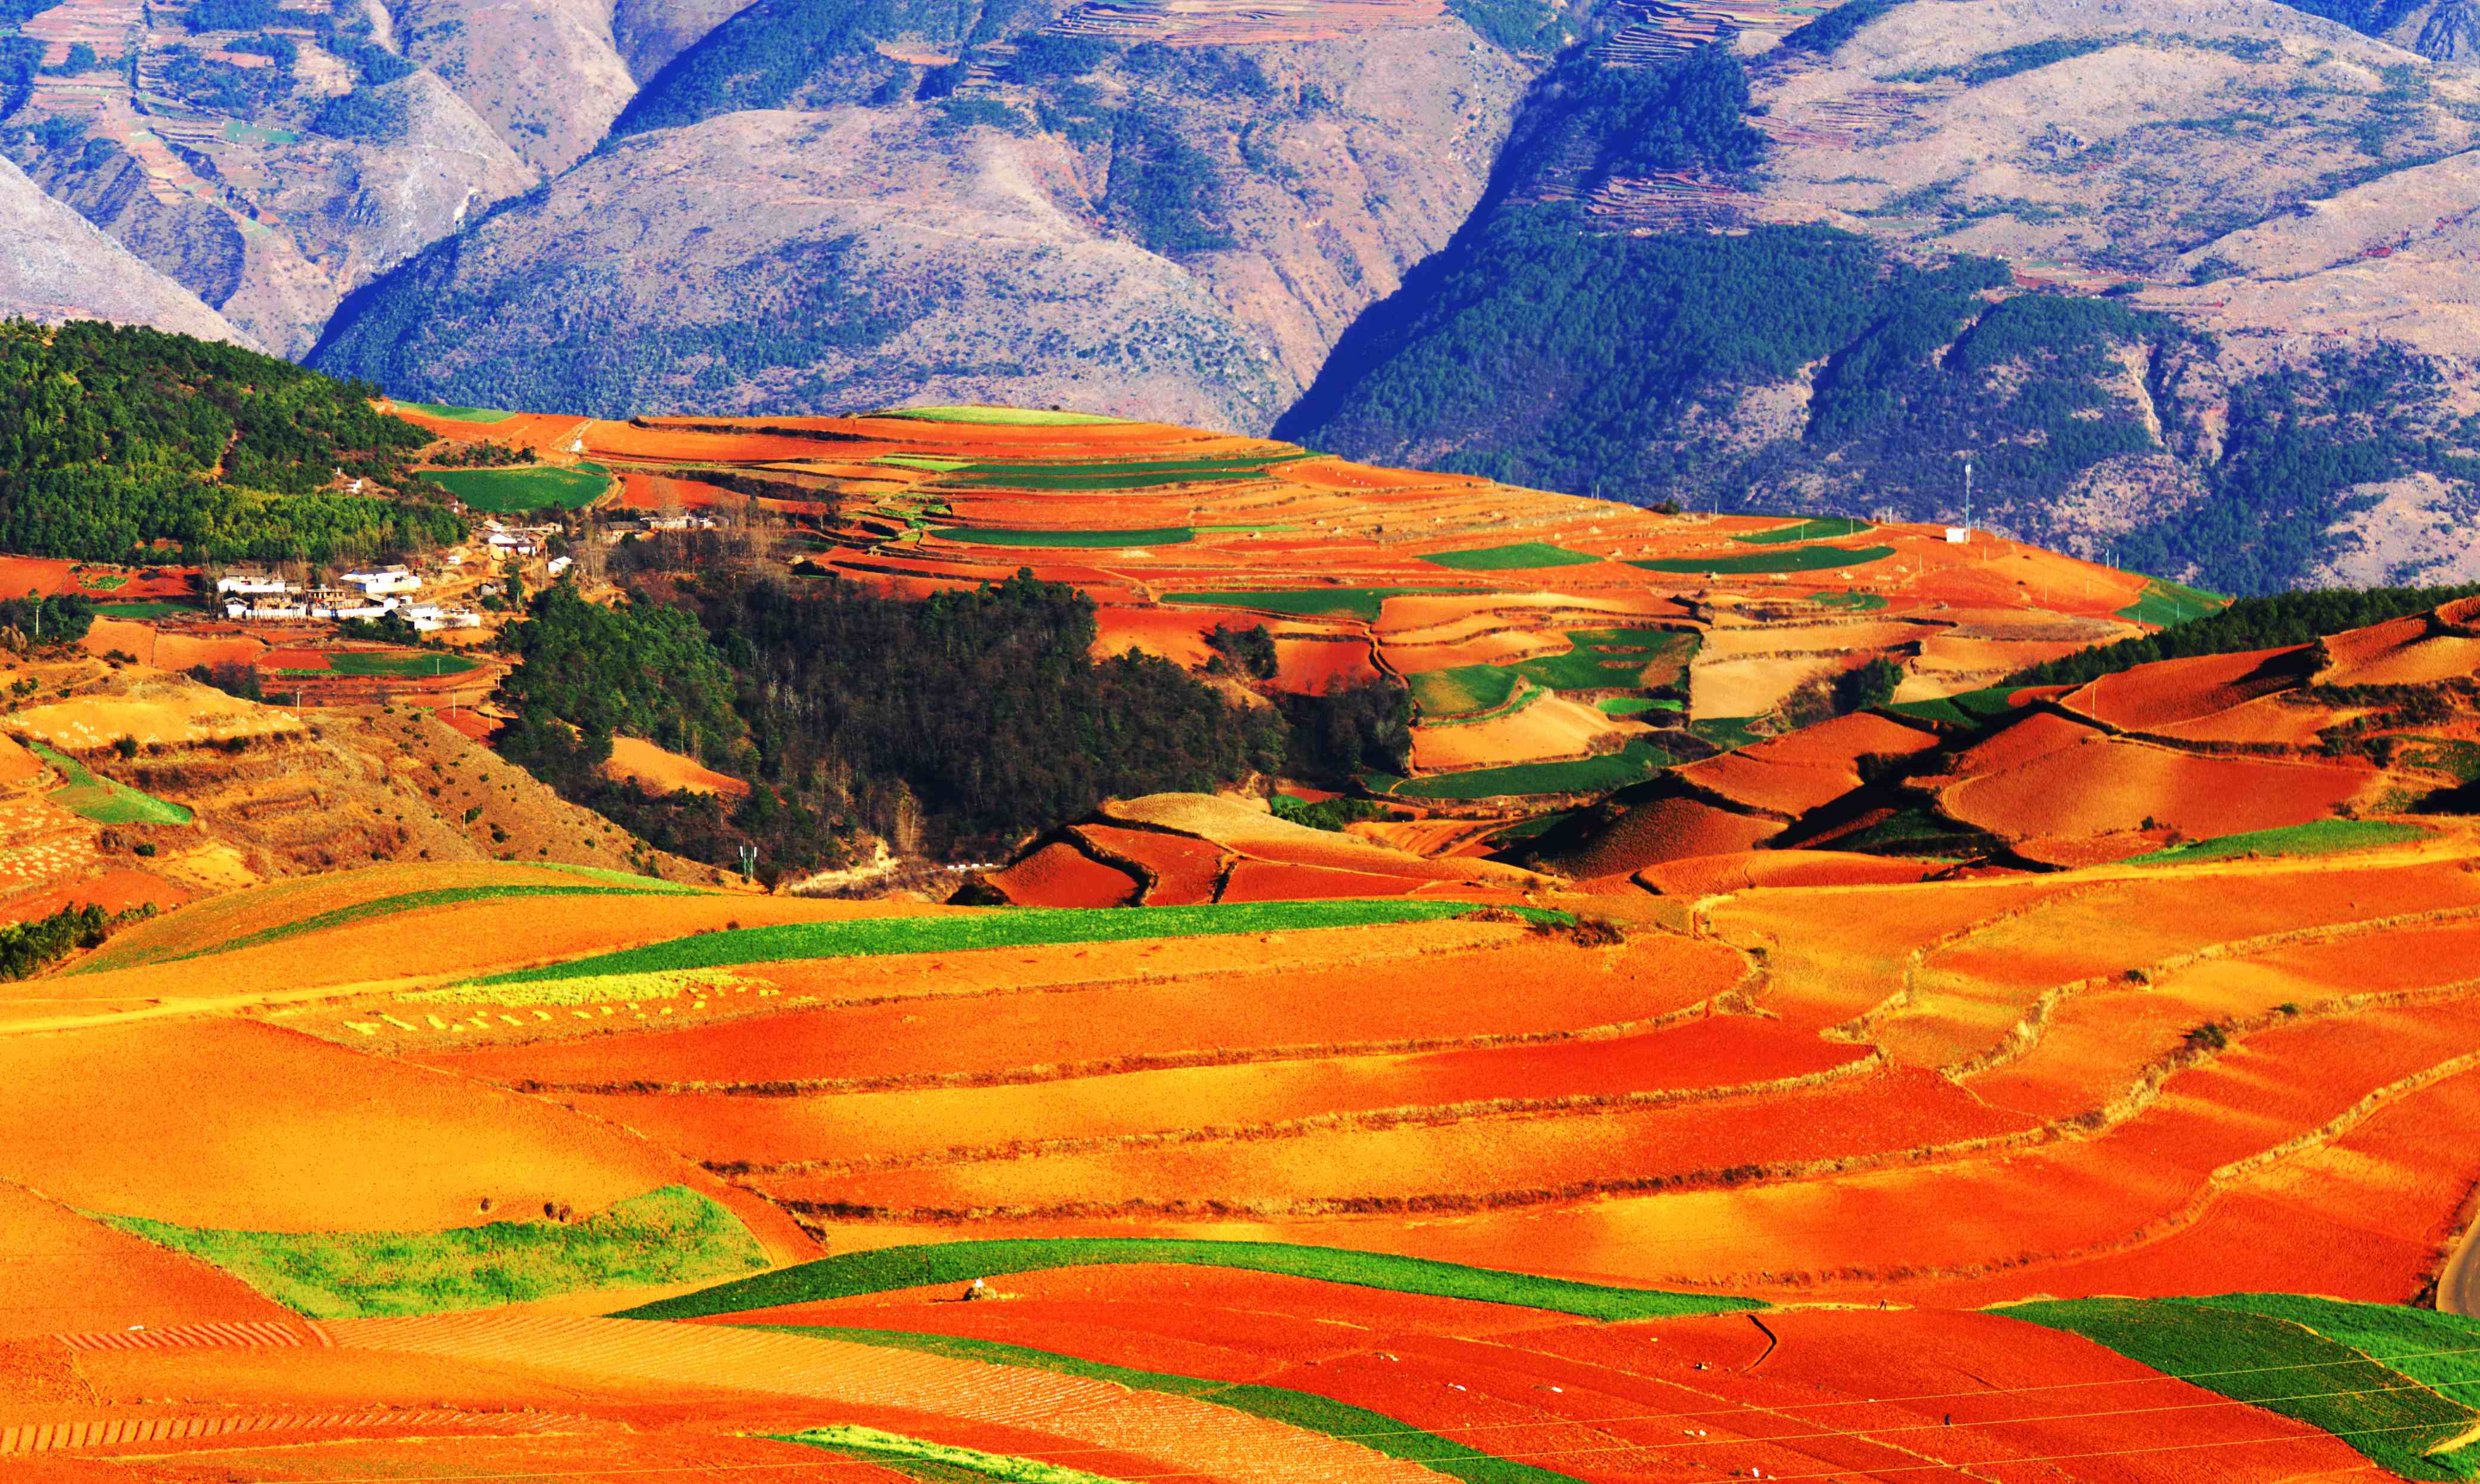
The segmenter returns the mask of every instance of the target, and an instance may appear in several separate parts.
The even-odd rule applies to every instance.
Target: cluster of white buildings
[[[558,525],[511,525],[496,520],[485,520],[482,524],[483,537],[488,548],[495,554],[503,556],[532,556],[542,550],[549,538],[560,530]]]
[[[375,620],[394,613],[421,632],[480,627],[480,616],[469,610],[411,600],[424,584],[421,576],[403,566],[344,573],[335,586],[307,586],[268,572],[235,571],[219,577],[218,591],[228,618],[239,620]]]

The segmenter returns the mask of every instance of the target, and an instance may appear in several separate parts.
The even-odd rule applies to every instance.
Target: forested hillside
[[[463,526],[439,495],[406,473],[406,454],[429,440],[418,427],[372,409],[373,387],[348,384],[234,346],[83,320],[55,328],[0,320],[0,550],[96,560],[329,559],[425,547],[455,538]],[[367,480],[371,494],[347,494],[340,484]]]
[[[1094,660],[1095,604],[1075,589],[1027,576],[917,601],[871,595],[839,578],[808,578],[795,587],[717,574],[666,603],[651,596],[617,609],[595,608],[558,587],[540,598],[508,641],[525,661],[504,683],[504,698],[519,712],[500,750],[555,786],[669,850],[731,865],[741,842],[757,844],[770,872],[840,864],[854,836],[865,829],[937,857],[1003,852],[1023,834],[1084,815],[1104,798],[1214,788],[1276,767],[1284,756],[1285,725],[1271,708],[1239,705],[1169,661],[1137,653]],[[751,780],[752,793],[733,807],[688,793],[653,798],[599,773],[615,733],[647,737]]]

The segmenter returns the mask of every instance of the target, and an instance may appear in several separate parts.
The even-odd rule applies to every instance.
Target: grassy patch
[[[980,949],[1300,931],[1445,920],[1482,909],[1476,904],[1395,899],[1345,899],[1332,901],[1139,908],[1095,910],[1069,908],[1005,908],[949,915],[867,918],[778,925],[701,934],[637,948],[482,979],[483,985],[534,984],[607,975],[716,968],[788,960],[969,951]]]
[[[1296,617],[1347,617],[1376,623],[1385,599],[1403,596],[1438,596],[1473,593],[1471,589],[1398,587],[1346,587],[1304,590],[1227,590],[1169,593],[1161,599],[1166,604],[1238,608]]]
[[[948,473],[971,467],[971,460],[917,455],[891,455],[877,457],[873,462],[880,465],[938,473]]]
[[[421,652],[328,652],[328,666],[323,670],[283,670],[286,675],[340,675],[361,677],[410,678],[463,675],[478,668],[477,662],[462,655]]]
[[[465,422],[489,424],[506,422],[515,416],[514,412],[454,405],[398,400],[393,403],[400,410],[437,420]]]
[[[1893,554],[1893,548],[1878,546],[1846,549],[1823,546],[1799,546],[1741,555],[1631,560],[1628,565],[1654,572],[1676,574],[1745,575],[1800,572],[1865,565]]]
[[[767,1261],[757,1241],[728,1211],[704,1195],[676,1185],[631,1198],[579,1221],[502,1221],[437,1232],[383,1233],[268,1233],[187,1227],[132,1216],[102,1215],[99,1220],[228,1270],[261,1293],[311,1318],[338,1318],[429,1313],[513,1303],[581,1290],[673,1283],[762,1268]]]
[[[549,509],[576,509],[590,503],[610,488],[609,471],[590,462],[567,467],[550,466],[448,471],[423,471],[421,476],[444,487],[472,509],[493,513],[522,513]]]
[[[2403,823],[2328,818],[2289,827],[2238,833],[2190,842],[2131,857],[2128,863],[2152,866],[2234,859],[2255,855],[2279,856],[2316,856],[2387,845],[2426,837],[2428,830]]]
[[[1571,649],[1567,653],[1519,661],[1506,667],[1550,690],[1655,687],[1674,683],[1683,676],[1698,643],[1694,635],[1658,628],[1609,628],[1568,632]]]
[[[1684,710],[1686,704],[1674,698],[1653,698],[1630,696],[1605,697],[1595,704],[1605,714],[1620,717],[1638,715],[1650,711],[1678,712]]]
[[[90,820],[106,824],[145,824],[185,825],[193,821],[193,812],[184,806],[94,775],[82,764],[41,743],[29,740],[28,748],[62,773],[66,782],[49,795],[51,801]]]
[[[1946,697],[1918,702],[1891,704],[1884,708],[1899,714],[1972,728],[2020,709],[2009,699],[2021,686],[2008,682]]]
[[[2480,745],[2466,741],[2423,738],[2403,749],[2397,755],[2397,761],[2404,765],[2442,773],[2466,783],[2480,781]]]
[[[931,533],[941,538],[964,544],[1021,548],[1054,548],[1090,549],[1166,546],[1190,543],[1196,536],[1191,527],[1172,527],[1068,530],[947,526],[934,528]]]
[[[1757,717],[1711,717],[1692,720],[1688,728],[1693,734],[1718,747],[1729,750],[1749,746],[1767,739],[1749,729]]]
[[[1539,542],[1528,542],[1479,549],[1421,556],[1420,561],[1454,570],[1486,572],[1563,567],[1593,564],[1604,558]]]
[[[1389,790],[1394,797],[1411,799],[1468,800],[1506,796],[1606,792],[1644,779],[1674,760],[1667,753],[1641,742],[1632,742],[1621,752],[1570,761],[1523,764],[1404,780]]]
[[[2417,1382],[2442,1390],[2480,1384],[2480,1320],[2405,1306],[2354,1302],[2293,1294],[2234,1294],[2192,1300],[2205,1306],[2245,1311],[2303,1325],[2361,1352]],[[2473,1394],[2454,1389],[2444,1393],[2468,1404]]]
[[[1103,415],[1039,409],[971,406],[924,406],[882,410],[875,416],[935,422],[1001,425],[1080,426],[1118,423],[1126,420]]]
[[[99,576],[82,576],[77,580],[84,591],[96,592],[116,591],[127,585],[130,579],[125,574],[107,574]]]
[[[2412,1384],[2405,1372],[2381,1364],[2351,1345],[2281,1316],[2189,1300],[2084,1299],[2015,1305],[2002,1311],[2011,1317],[2079,1334],[2136,1361],[2228,1397],[2264,1408],[2332,1433],[2374,1462],[2409,1479],[2435,1480],[2470,1478],[2480,1461],[2457,1454],[2431,1458],[2427,1451],[2457,1437],[2480,1420],[2470,1407]]]
[[[2227,597],[2155,578],[2149,579],[2145,590],[2135,602],[2117,611],[2116,617],[2157,627],[2166,627],[2207,616],[2228,605],[2230,601]]]
[[[988,1479],[1019,1484],[1114,1484],[1101,1476],[1030,1458],[945,1445],[853,1424],[836,1424],[787,1435],[768,1435],[779,1441],[828,1449],[853,1460],[878,1465],[903,1475],[943,1484]]]
[[[971,1241],[886,1247],[840,1254],[623,1311],[618,1318],[669,1320],[711,1317],[789,1304],[826,1301],[916,1287],[969,1283],[973,1278],[1079,1267],[1141,1265],[1179,1265],[1272,1273],[1356,1287],[1531,1308],[1608,1321],[1762,1309],[1760,1301],[1590,1284],[1396,1255],[1292,1243],[1142,1238],[1065,1238]]]
[[[1413,700],[1425,716],[1444,717],[1476,715],[1489,712],[1507,704],[1514,695],[1519,678],[1511,668],[1485,663],[1406,676]]]
[[[98,617],[131,620],[139,620],[195,615],[201,611],[196,604],[161,601],[144,601],[103,603],[96,605],[95,611]]]
[[[1807,601],[1825,606],[1844,609],[1855,612],[1872,612],[1885,609],[1889,601],[1884,595],[1858,590],[1841,592],[1820,591],[1807,595]]]
[[[1873,528],[1871,523],[1853,518],[1830,517],[1806,519],[1786,526],[1733,536],[1733,540],[1745,544],[1773,545],[1833,539],[1861,533]]]
[[[1574,1484],[1569,1476],[1488,1454],[1408,1424],[1388,1415],[1301,1391],[1149,1371],[998,1342],[941,1335],[822,1326],[764,1326],[781,1332],[971,1360],[1104,1381],[1129,1389],[1176,1395],[1219,1405],[1307,1431],[1340,1439],[1473,1484]]]

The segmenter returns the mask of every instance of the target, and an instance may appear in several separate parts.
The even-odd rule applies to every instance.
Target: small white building
[[[553,557],[547,564],[549,575],[555,579],[561,576],[574,565],[573,558],[563,555]]]
[[[224,606],[227,617],[236,620],[265,621],[301,619],[311,616],[308,605],[297,595],[262,595],[227,597]]]
[[[1971,535],[1971,528],[1967,526],[1950,526],[1945,527],[1945,539],[1948,544],[1963,545],[1969,543]]]
[[[414,592],[423,587],[423,579],[403,565],[378,569],[344,573],[340,578],[341,583],[359,588],[372,598]]]
[[[397,611],[420,632],[433,632],[452,628],[478,628],[481,622],[479,614],[467,609],[450,609],[434,603],[406,605]]]
[[[237,569],[219,577],[217,589],[220,594],[250,596],[298,594],[302,589],[271,573]]]

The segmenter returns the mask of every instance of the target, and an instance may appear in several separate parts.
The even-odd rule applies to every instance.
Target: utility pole
[[[1973,464],[1968,455],[1964,467],[1963,526],[1967,534],[1967,541],[1972,527],[1972,485]]]

